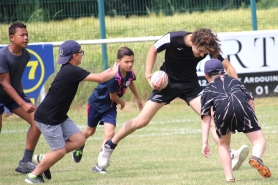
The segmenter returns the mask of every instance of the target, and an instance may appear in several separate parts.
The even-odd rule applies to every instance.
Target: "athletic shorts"
[[[64,148],[67,140],[74,134],[81,132],[80,130],[70,118],[67,118],[64,122],[58,125],[49,125],[36,121],[36,124],[49,145],[52,151],[57,150]]]
[[[20,107],[13,99],[1,99],[0,97],[0,114],[3,114],[4,110],[4,106],[5,107],[11,112],[16,109]],[[30,98],[23,93],[19,93],[19,95],[25,102],[30,103],[31,103],[31,102]]]
[[[248,133],[256,131],[261,130],[261,126],[260,128],[257,118],[255,114],[250,106],[246,106],[245,104],[241,103],[241,108],[233,109],[233,106],[222,108],[224,109],[218,109],[218,110],[214,112],[214,118],[216,130],[216,133],[220,139],[221,136],[224,136],[229,133],[230,133],[234,134],[237,130],[239,132]]]
[[[202,95],[203,89],[201,86],[197,86],[190,88],[189,88],[185,85],[181,83],[168,82],[170,83],[164,89],[160,90],[153,90],[151,95],[149,99],[150,100],[154,102],[160,103],[164,103],[168,104],[173,100],[178,97],[182,99],[189,105],[189,102],[199,96]]]
[[[87,124],[88,126],[93,128],[97,127],[98,123],[101,125],[103,125],[104,122],[107,123],[114,125],[116,128],[116,123],[117,111],[114,109],[110,109],[104,112],[105,113],[100,113],[93,108],[93,107],[88,104],[87,113]]]

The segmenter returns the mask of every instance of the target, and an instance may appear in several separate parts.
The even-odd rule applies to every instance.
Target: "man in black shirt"
[[[145,77],[150,85],[151,85],[150,79],[152,74],[153,67],[158,53],[165,50],[165,60],[160,69],[168,74],[169,82],[167,86],[162,90],[154,89],[149,99],[146,103],[139,115],[135,118],[126,122],[112,139],[107,141],[103,148],[102,153],[99,157],[98,164],[100,168],[105,169],[109,164],[110,157],[114,149],[119,141],[136,130],[147,125],[159,109],[173,100],[178,97],[182,99],[199,115],[201,110],[200,98],[203,88],[199,85],[196,70],[198,63],[208,55],[221,61],[225,69],[229,75],[235,78],[238,78],[237,74],[230,62],[221,55],[219,40],[216,35],[211,32],[211,30],[205,28],[201,28],[193,32],[194,33],[184,31],[170,32],[166,34],[155,43],[150,49],[147,56],[146,63]],[[235,156],[234,165],[236,170],[247,156],[249,151],[247,145],[244,145]],[[212,134],[215,141],[218,142],[218,139],[214,131],[216,131],[212,123]]]

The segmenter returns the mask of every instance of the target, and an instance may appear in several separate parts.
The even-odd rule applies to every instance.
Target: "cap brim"
[[[59,64],[66,64],[70,59],[71,55],[69,56],[64,56],[59,58],[57,62]]]

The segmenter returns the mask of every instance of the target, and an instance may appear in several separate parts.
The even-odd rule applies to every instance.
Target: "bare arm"
[[[104,82],[109,80],[115,76],[118,71],[118,63],[115,63],[112,68],[110,68],[106,70],[101,73],[92,73],[88,75],[84,80],[83,78],[83,81],[87,81],[100,82]]]
[[[155,47],[153,45],[149,50],[146,60],[146,64],[145,75],[146,80],[150,83],[148,84],[151,84],[150,81],[151,76],[153,67],[157,56],[157,52]]]
[[[110,97],[110,99],[118,104],[122,105],[121,106],[120,110],[121,109],[122,110],[125,106],[125,101],[124,101],[115,93],[109,93]]]
[[[10,77],[9,73],[2,73],[1,72],[0,77],[1,84],[3,88],[10,97],[20,106],[27,112],[30,113],[35,111],[35,106],[31,103],[26,103],[18,94],[15,89],[11,86],[10,81]],[[20,88],[22,88],[22,85],[20,85]]]
[[[207,115],[204,115],[202,119],[202,144],[203,144],[202,148],[202,152],[205,157],[209,157],[210,151],[210,149],[208,143],[209,132],[211,119],[211,116]]]
[[[238,79],[238,76],[235,69],[230,63],[228,60],[229,59],[224,59],[222,62],[222,64],[228,75],[236,79]]]
[[[139,96],[135,85],[133,81],[132,81],[129,86],[130,89],[134,96],[135,96],[136,100],[138,106],[140,111],[142,110],[143,106],[142,102]]]

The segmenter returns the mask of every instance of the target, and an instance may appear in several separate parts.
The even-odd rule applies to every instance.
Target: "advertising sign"
[[[270,31],[260,31],[219,33],[218,36],[221,41],[221,48],[223,53],[227,58],[235,69],[238,74],[240,80],[245,86],[253,95],[254,97],[273,96],[277,96],[278,94],[278,30],[274,30]],[[209,60],[209,56],[199,63],[197,67],[197,72],[199,77],[199,81],[200,85],[205,87],[208,84],[204,76],[204,65],[207,60]]]
[[[40,94],[41,89],[46,81],[50,75],[54,73],[54,63],[53,50],[53,46],[50,44],[42,44],[38,45],[28,45],[27,49],[31,56],[30,60],[27,65],[24,72],[22,79],[22,84],[24,89],[24,93],[28,96],[30,97],[31,101],[35,104],[37,104],[37,101]]]

